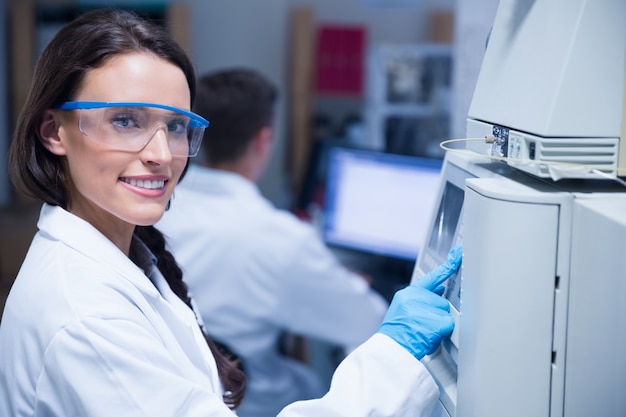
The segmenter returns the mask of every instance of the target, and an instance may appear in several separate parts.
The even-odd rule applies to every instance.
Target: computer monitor
[[[328,245],[381,255],[393,258],[415,261],[426,235],[428,225],[438,192],[442,160],[341,147],[332,147],[328,153],[327,175],[324,204],[324,219],[323,236]]]

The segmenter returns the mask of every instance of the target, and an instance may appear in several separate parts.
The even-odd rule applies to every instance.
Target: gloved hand
[[[414,356],[419,359],[436,351],[442,339],[449,336],[452,332],[454,323],[449,313],[449,305],[448,301],[433,291],[441,294],[442,284],[459,269],[462,258],[462,248],[460,245],[453,248],[449,253],[445,263],[437,267],[420,279],[395,294],[378,332],[390,337],[406,349]]]

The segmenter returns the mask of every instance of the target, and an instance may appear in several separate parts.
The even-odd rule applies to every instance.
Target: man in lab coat
[[[200,78],[194,111],[211,121],[202,145],[202,162],[190,165],[185,178],[177,188],[169,209],[157,227],[165,234],[180,265],[208,332],[242,358],[244,369],[249,377],[245,399],[238,411],[240,417],[274,417],[285,405],[301,399],[315,398],[324,394],[327,390],[310,367],[280,353],[279,341],[284,332],[324,340],[351,350],[376,332],[387,309],[387,302],[372,289],[363,277],[346,269],[322,242],[313,228],[286,211],[278,209],[262,196],[256,184],[268,161],[272,150],[274,107],[277,96],[276,88],[262,75],[247,69],[232,69],[209,74]]]

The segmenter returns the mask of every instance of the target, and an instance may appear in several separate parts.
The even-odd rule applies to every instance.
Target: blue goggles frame
[[[205,119],[198,114],[175,107],[156,103],[138,102],[110,102],[88,101],[67,101],[55,107],[60,110],[81,110],[112,107],[146,107],[162,109],[175,112],[183,115],[189,117],[191,122],[197,124],[196,126],[205,128],[209,126],[209,121]]]

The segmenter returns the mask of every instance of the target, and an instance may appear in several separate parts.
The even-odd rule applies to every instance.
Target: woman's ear
[[[58,114],[56,114],[54,110],[48,108],[44,113],[39,126],[39,138],[44,147],[52,153],[56,155],[65,155],[66,151],[64,146],[64,142],[61,138],[60,131],[62,129]]]

